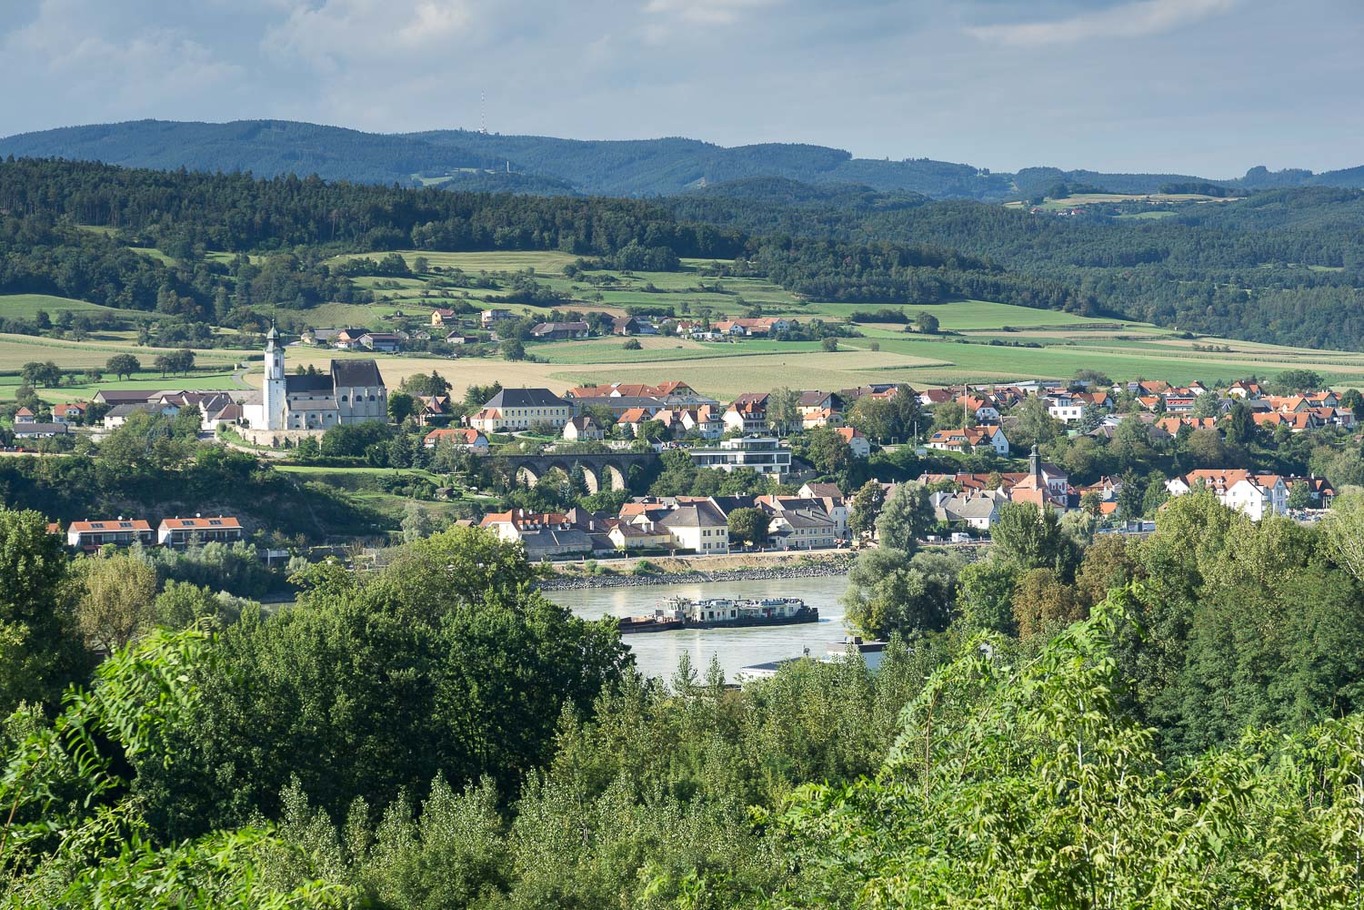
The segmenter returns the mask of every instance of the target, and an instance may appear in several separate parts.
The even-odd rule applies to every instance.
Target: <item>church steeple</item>
[[[1033,444],[1029,457],[1029,473],[1037,482],[1040,487],[1042,479],[1042,475],[1040,459],[1038,448],[1036,444]]]

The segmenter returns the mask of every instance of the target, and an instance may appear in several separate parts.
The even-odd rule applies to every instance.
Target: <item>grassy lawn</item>
[[[107,341],[89,340],[81,342],[23,335],[0,334],[0,371],[18,370],[26,362],[52,360],[65,369],[102,368],[109,357],[119,353],[131,353],[145,364],[149,364],[159,354],[175,350],[170,348],[140,347],[130,338],[126,341]],[[227,367],[241,359],[245,351],[210,348],[196,350],[197,364],[202,365],[219,365]]]

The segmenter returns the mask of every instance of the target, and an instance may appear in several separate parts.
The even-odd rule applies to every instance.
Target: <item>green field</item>
[[[149,315],[142,312],[112,308],[69,298],[39,294],[19,294],[15,295],[0,295],[0,313],[6,317],[31,320],[35,318],[39,311],[45,311],[52,317],[61,312],[96,314],[112,314],[124,319],[135,319]]]

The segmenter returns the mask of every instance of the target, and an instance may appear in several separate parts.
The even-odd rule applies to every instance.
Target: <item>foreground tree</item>
[[[0,711],[7,715],[23,702],[55,708],[66,685],[82,678],[88,666],[73,614],[67,574],[68,561],[58,536],[48,533],[46,518],[36,511],[18,511],[0,507]]]
[[[117,553],[99,557],[83,559],[77,563],[77,580],[81,589],[77,610],[78,626],[89,644],[99,651],[110,653],[126,645],[137,635],[150,627],[155,617],[155,599],[157,595],[157,571],[146,561],[128,553]]]

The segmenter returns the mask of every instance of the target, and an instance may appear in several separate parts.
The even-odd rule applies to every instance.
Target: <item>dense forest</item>
[[[0,163],[0,292],[57,293],[111,306],[152,310],[193,320],[221,321],[234,309],[261,303],[303,309],[328,300],[364,300],[348,280],[322,263],[332,253],[395,250],[550,250],[674,266],[679,257],[734,259],[737,273],[762,275],[811,300],[861,303],[922,304],[970,298],[1152,322],[1192,332],[1337,349],[1357,349],[1364,341],[1364,191],[1320,188],[1272,190],[1224,202],[1182,206],[1148,220],[1103,211],[1063,217],[965,201],[934,202],[915,195],[884,196],[858,188],[818,188],[767,178],[695,195],[651,201],[405,189],[284,177],[261,181],[248,176],[131,170],[86,163],[20,160]],[[209,251],[269,254],[263,264],[206,260]],[[156,247],[171,256],[169,264],[129,253],[123,245]],[[75,225],[109,229],[117,236],[99,236]]]
[[[0,884],[7,906],[523,908],[1090,907],[1350,906],[1362,890],[1364,637],[1364,501],[1349,493],[1320,528],[1272,517],[1256,525],[1202,493],[1173,500],[1148,539],[1095,538],[1026,506],[1010,506],[989,559],[968,565],[950,554],[908,551],[916,493],[905,485],[877,518],[885,546],[861,558],[850,599],[882,598],[896,636],[876,673],[855,656],[831,664],[803,659],[741,689],[683,659],[670,681],[640,677],[615,627],[577,619],[539,592],[519,547],[478,529],[454,529],[407,545],[384,567],[355,574],[332,562],[301,571],[299,605],[269,614],[180,582],[157,593],[157,572],[137,552],[69,561],[37,512],[0,510],[0,710],[11,712],[0,731],[0,797],[9,808],[0,847]],[[885,585],[857,593],[866,575],[880,573]]]

